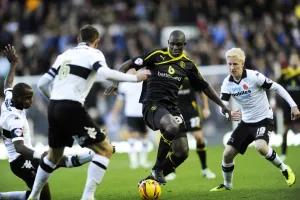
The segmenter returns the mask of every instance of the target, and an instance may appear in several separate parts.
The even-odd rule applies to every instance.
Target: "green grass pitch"
[[[160,199],[165,200],[228,200],[295,200],[300,199],[300,183],[298,182],[290,188],[286,184],[281,172],[257,153],[254,148],[249,148],[245,156],[238,155],[235,161],[234,182],[234,190],[214,193],[208,191],[212,188],[223,182],[221,170],[221,156],[224,148],[220,146],[218,147],[212,146],[208,148],[208,163],[210,168],[217,173],[217,179],[213,180],[208,180],[200,176],[200,164],[195,152],[191,151],[188,159],[177,171],[177,179],[173,181],[169,181],[166,186],[162,186],[162,194]],[[99,200],[103,199],[108,200],[119,200],[123,199],[134,200],[140,199],[138,194],[137,181],[149,174],[149,170],[142,169],[132,170],[128,168],[128,161],[127,154],[117,154],[113,156],[103,181],[97,190],[95,197]],[[87,165],[78,168],[68,169],[60,169],[51,176],[50,184],[53,200],[71,200],[80,199],[85,183]],[[0,161],[0,192],[7,191],[18,191],[27,189],[24,183],[13,175],[10,169],[7,161]],[[288,158],[286,162],[294,171],[300,178],[300,147],[290,147]],[[154,161],[156,152],[150,153],[150,159]],[[279,152],[279,148],[275,149]]]

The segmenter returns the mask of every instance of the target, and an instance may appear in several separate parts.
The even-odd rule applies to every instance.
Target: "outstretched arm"
[[[18,56],[14,47],[9,44],[5,47],[4,53],[11,65],[10,64],[10,69],[4,83],[4,89],[11,88],[12,88],[14,78],[15,74],[15,70],[18,63]]]
[[[203,107],[202,112],[203,110],[203,115],[205,119],[209,117],[211,113],[210,114],[210,110],[207,96],[202,92],[201,94],[201,98],[203,103]]]

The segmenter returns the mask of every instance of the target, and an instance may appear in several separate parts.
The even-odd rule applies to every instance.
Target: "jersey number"
[[[169,66],[168,73],[172,75],[173,74],[175,73],[175,69],[171,66]]]
[[[181,116],[174,116],[175,119],[178,124],[184,123],[183,122],[183,120]]]
[[[65,79],[70,72],[70,66],[67,64],[70,64],[70,61],[64,61],[60,68],[59,73],[58,71],[58,76],[59,80],[61,80]]]
[[[197,127],[199,127],[200,123],[200,117],[195,117],[190,119],[190,123],[192,128]]]
[[[257,136],[260,136],[264,134],[266,129],[266,127],[261,127],[257,129]]]

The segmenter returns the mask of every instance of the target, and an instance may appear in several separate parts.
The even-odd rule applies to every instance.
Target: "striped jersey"
[[[262,74],[256,71],[244,69],[241,79],[237,82],[233,79],[234,78],[230,75],[225,78],[221,87],[221,99],[225,101],[229,101],[231,95],[237,102],[240,105],[242,114],[242,120],[247,123],[253,123],[258,122],[266,118],[273,119],[273,113],[271,108],[269,104],[265,89],[270,89],[273,83],[272,80],[267,78]]]
[[[53,85],[50,97],[51,100],[68,100],[77,101],[83,104],[96,78],[97,70],[101,67],[108,67],[106,63],[105,57],[101,51],[94,48],[89,47],[86,43],[80,43],[75,47],[70,49],[58,56],[51,69],[47,72],[50,76],[54,78]]]
[[[33,149],[31,142],[30,131],[28,122],[26,116],[25,110],[20,110],[15,108],[12,103],[11,101],[12,97],[12,88],[9,88],[4,91],[5,97],[5,99],[1,106],[0,126],[3,129],[4,143],[6,147],[8,154],[9,162],[11,162],[18,158],[20,154],[16,152],[13,142],[20,140],[24,140],[24,145],[28,147],[29,148]]]

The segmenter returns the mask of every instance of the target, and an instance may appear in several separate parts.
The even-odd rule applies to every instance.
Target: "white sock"
[[[29,197],[30,198],[36,199],[40,199],[41,192],[43,188],[48,181],[49,177],[50,176],[52,172],[47,172],[43,169],[41,168],[41,164],[43,164],[42,162],[38,168],[34,183],[31,193]],[[55,164],[54,164],[47,159],[47,155],[43,160],[44,164],[50,168],[48,169],[53,169],[55,168]]]
[[[148,151],[148,141],[149,140],[145,139],[140,140],[142,141],[142,148],[140,152],[139,157],[140,164],[142,164],[142,165],[147,163]]]
[[[8,192],[0,193],[0,200],[26,200],[26,191],[14,191],[12,192]]]
[[[137,165],[138,163],[137,152],[135,148],[136,140],[135,138],[130,138],[128,139],[129,149],[128,153],[129,157],[130,165],[133,166]]]
[[[82,198],[82,200],[89,200],[94,198],[94,194],[98,183],[99,185],[102,180],[106,171],[106,169],[109,163],[109,159],[101,155],[97,154],[95,154],[89,166],[88,170],[88,174],[86,183],[84,191]]]
[[[68,168],[77,167],[87,163],[91,161],[92,161],[92,159],[95,153],[91,150],[87,151],[83,151],[75,155],[71,156],[67,156],[66,163],[66,167]]]
[[[269,146],[268,152],[266,156],[264,157],[268,160],[275,166],[280,169],[282,170],[280,171],[284,171],[288,168],[287,165],[285,165],[281,159],[275,151]]]
[[[229,188],[232,188],[233,171],[234,169],[234,162],[230,163],[225,163],[222,159],[222,172],[224,180],[224,185]]]

